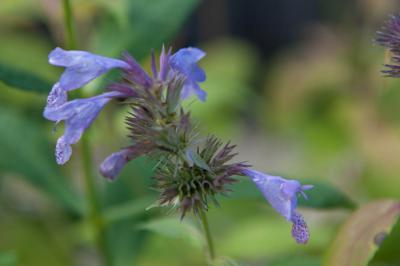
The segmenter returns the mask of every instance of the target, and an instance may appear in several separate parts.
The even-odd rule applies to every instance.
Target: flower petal
[[[257,171],[251,170],[246,170],[245,174],[251,177],[253,182],[255,183],[264,196],[275,210],[283,216],[286,220],[290,221],[297,205],[296,194],[292,195],[292,182],[290,185],[286,185],[287,180],[277,176],[273,176],[262,173]]]
[[[189,97],[193,94],[197,95],[197,96],[200,100],[204,102],[205,101],[207,97],[207,93],[203,90],[200,87],[197,83],[190,80],[188,80],[184,83],[183,88],[181,93],[181,97],[182,99],[186,99]]]
[[[44,117],[50,120],[58,122],[65,121],[65,131],[63,136],[58,140],[56,150],[56,159],[59,164],[63,164],[69,160],[72,152],[70,145],[78,142],[84,131],[88,128],[104,106],[114,97],[120,96],[120,92],[109,92],[90,98],[72,100],[60,106],[50,107],[46,107],[44,113]]]
[[[292,235],[297,243],[306,244],[309,238],[309,233],[307,225],[301,215],[296,212],[297,202],[297,193],[300,193],[304,194],[304,190],[313,188],[311,185],[306,185],[302,186],[298,180],[288,180],[278,176],[273,176],[253,170],[246,170],[241,171],[246,175],[250,177],[257,186],[274,209],[289,221],[293,222],[292,231]]]
[[[60,137],[57,142],[56,147],[56,152],[55,154],[56,158],[56,162],[60,165],[62,165],[66,163],[70,158],[72,154],[72,150],[71,145],[67,144],[64,139],[64,137]]]
[[[45,107],[55,107],[60,106],[67,102],[67,93],[61,88],[59,83],[57,82],[52,88],[47,98],[47,106]]]
[[[206,77],[204,70],[200,68],[196,63],[207,54],[201,50],[196,48],[189,47],[189,48],[180,49],[178,52],[171,56],[170,61],[171,68],[185,76],[186,80],[182,94],[182,98],[186,98],[192,94],[196,94],[200,99],[204,101],[206,97],[206,93],[202,90],[197,83],[205,81]]]
[[[129,149],[124,149],[120,151],[115,153],[114,153],[109,156],[101,163],[100,167],[100,171],[103,176],[112,181],[115,180],[126,163],[130,160],[129,156],[131,153]]]
[[[295,213],[292,220],[293,224],[291,234],[292,232],[292,236],[296,241],[297,243],[302,244],[306,244],[308,241],[310,236],[308,227],[302,216],[299,214]]]
[[[67,91],[79,88],[101,75],[114,68],[122,68],[129,69],[130,66],[125,62],[121,60],[100,56],[84,51],[67,51],[57,47],[49,55],[49,62],[54,65],[59,66],[66,67],[66,68],[59,81],[61,87],[66,91]]]

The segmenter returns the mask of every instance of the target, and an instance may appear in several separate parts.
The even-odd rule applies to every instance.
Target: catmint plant
[[[207,94],[200,88],[200,83],[205,81],[206,75],[203,69],[198,66],[198,61],[205,57],[205,52],[197,48],[190,47],[181,49],[172,55],[171,48],[167,52],[163,47],[158,64],[154,53],[151,54],[151,76],[144,70],[133,57],[125,53],[121,59],[114,59],[92,54],[84,51],[67,51],[60,48],[54,49],[49,55],[49,63],[66,69],[49,94],[44,112],[44,117],[57,123],[64,121],[65,127],[64,133],[57,141],[55,155],[57,163],[61,165],[66,163],[72,155],[72,145],[78,142],[85,130],[89,127],[106,104],[115,99],[130,106],[130,111],[126,117],[126,125],[129,130],[130,145],[112,153],[100,165],[100,173],[110,181],[116,180],[124,166],[130,161],[140,156],[146,155],[158,162],[154,172],[154,186],[159,190],[160,196],[158,201],[160,206],[170,206],[179,210],[182,220],[190,211],[202,218],[203,226],[205,214],[211,202],[217,204],[217,195],[225,195],[230,191],[229,186],[237,181],[236,176],[248,176],[254,183],[274,209],[287,220],[293,223],[292,236],[298,243],[305,244],[309,239],[309,232],[302,215],[297,212],[297,194],[305,196],[304,191],[313,188],[309,185],[301,185],[300,182],[266,174],[251,169],[247,162],[235,162],[235,146],[229,142],[225,143],[212,134],[205,137],[200,135],[197,124],[192,122],[190,112],[182,107],[182,102],[193,95],[205,103]],[[122,70],[122,78],[117,82],[108,85],[105,92],[90,98],[68,100],[68,92],[79,88],[115,67]]]

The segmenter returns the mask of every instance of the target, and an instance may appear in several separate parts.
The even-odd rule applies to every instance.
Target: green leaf
[[[350,216],[341,228],[336,238],[328,251],[325,265],[330,266],[363,266],[367,264],[379,247],[381,236],[389,233],[396,222],[400,214],[400,202],[395,200],[378,200],[362,206]]]
[[[61,174],[58,166],[56,165],[54,157],[54,148],[51,147],[47,139],[47,133],[41,129],[39,125],[22,116],[18,113],[4,108],[0,108],[0,172],[5,172],[17,174],[17,175],[46,193],[59,203],[75,213],[82,213],[82,203],[80,197],[75,194],[70,185]]]
[[[17,265],[17,255],[15,252],[9,251],[0,251],[0,266],[12,266]]]
[[[139,225],[136,227],[137,229],[146,230],[171,238],[180,238],[188,240],[192,244],[197,247],[201,247],[205,244],[204,239],[201,233],[197,227],[192,223],[187,220],[181,220],[176,217],[168,217],[166,218],[160,218],[154,219]]]
[[[109,207],[104,213],[104,218],[107,223],[112,223],[127,219],[133,218],[146,212],[146,208],[150,206],[150,204],[154,201],[154,197],[147,196],[138,199],[134,199],[128,202],[116,205],[117,206]]]
[[[351,209],[355,208],[355,203],[350,199],[342,192],[333,186],[327,183],[322,182],[310,181],[312,180],[307,181],[301,180],[302,184],[311,184],[314,186],[312,189],[305,191],[308,197],[307,201],[303,196],[299,197],[299,205],[312,208],[324,209],[341,208],[347,208]]]
[[[183,1],[179,0],[138,0],[136,1],[129,1],[129,7],[128,11],[129,25],[131,32],[128,49],[136,56],[142,57],[145,55],[149,54],[149,49],[154,48],[158,50],[163,43],[167,45],[172,38],[183,25],[186,19],[197,5],[199,1],[197,0],[187,0]]]
[[[128,51],[139,61],[150,54],[150,49],[160,49],[163,44],[168,45],[180,28],[183,26],[186,19],[198,4],[199,0],[134,0],[136,1],[125,0],[122,5],[124,8],[111,10],[102,23],[95,39],[95,45],[98,52],[103,53],[119,53],[124,50]]]
[[[273,261],[269,264],[267,265],[274,266],[320,266],[321,264],[320,259],[315,257],[290,255],[288,254],[287,256],[283,256],[280,258]]]
[[[373,258],[370,265],[400,265],[399,242],[400,244],[400,219],[398,219],[397,223],[391,230],[390,234],[386,233],[381,234],[379,239],[376,241],[382,241],[381,245]]]
[[[0,65],[0,81],[9,86],[17,88],[23,90],[27,91],[40,93],[45,94],[49,92],[52,86],[50,82],[42,79],[34,74],[1,64]]]
[[[185,154],[186,155],[186,159],[190,165],[193,165],[193,163],[197,166],[208,171],[211,171],[210,167],[208,165],[202,157],[194,150],[190,148],[189,148]]]
[[[228,257],[219,257],[214,260],[211,265],[214,266],[241,266],[241,264],[233,259]]]

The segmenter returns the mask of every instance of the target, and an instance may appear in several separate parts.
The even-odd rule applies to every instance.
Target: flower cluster
[[[400,15],[392,15],[382,28],[381,31],[377,31],[377,36],[375,40],[376,43],[389,49],[392,54],[391,61],[393,62],[390,64],[385,64],[386,69],[382,71],[386,76],[391,77],[400,77]]]
[[[157,65],[154,53],[152,55],[151,76],[128,54],[124,54],[122,59],[114,59],[92,54],[84,51],[67,51],[57,48],[49,54],[49,63],[66,68],[64,72],[49,94],[44,112],[44,117],[57,123],[65,121],[65,132],[58,140],[56,146],[56,160],[58,164],[65,164],[72,155],[72,145],[78,142],[84,132],[93,122],[105,105],[113,99],[117,99],[129,105],[131,109],[126,121],[130,134],[131,144],[107,157],[100,165],[100,173],[110,181],[116,179],[126,163],[139,156],[146,155],[158,161],[154,176],[155,186],[160,192],[160,205],[176,206],[181,212],[182,219],[189,210],[197,213],[201,210],[207,210],[210,201],[217,204],[216,195],[229,193],[229,185],[236,182],[235,176],[249,176],[277,212],[293,223],[292,234],[298,243],[307,243],[309,236],[308,228],[301,215],[296,212],[298,194],[305,196],[304,190],[309,189],[313,186],[302,186],[297,180],[289,180],[265,174],[249,169],[249,164],[242,162],[231,162],[235,156],[234,147],[229,142],[225,144],[214,136],[200,137],[196,126],[191,123],[190,114],[181,107],[182,101],[192,95],[196,96],[202,101],[206,100],[206,93],[198,85],[206,79],[205,72],[196,63],[206,55],[203,51],[197,48],[184,48],[173,54],[163,48]],[[113,68],[120,68],[123,72],[121,80],[108,86],[106,92],[91,98],[68,100],[68,91],[78,89]]]

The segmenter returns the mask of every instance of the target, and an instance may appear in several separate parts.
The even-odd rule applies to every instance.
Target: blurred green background
[[[79,49],[117,58],[124,51],[128,51],[149,70],[150,48],[160,51],[162,44],[178,49],[185,46],[198,46],[208,54],[200,63],[207,73],[207,80],[202,86],[208,93],[207,103],[189,100],[187,104],[204,133],[212,132],[221,138],[238,144],[239,159],[248,161],[257,169],[315,185],[308,202],[301,201],[303,213],[310,227],[311,239],[307,245],[296,245],[290,235],[290,225],[267,204],[253,184],[245,179],[235,185],[231,197],[221,198],[221,207],[212,207],[209,212],[209,219],[219,258],[215,265],[270,265],[274,266],[355,265],[399,265],[400,226],[395,224],[399,213],[400,183],[400,84],[398,80],[382,78],[380,71],[386,59],[384,49],[373,44],[375,32],[391,14],[400,12],[400,4],[394,0],[325,1],[321,0],[249,0],[72,0]],[[79,150],[75,147],[73,159],[65,166],[57,166],[54,157],[55,141],[62,131],[62,126],[53,134],[54,125],[42,117],[47,94],[63,70],[47,64],[47,55],[55,46],[66,47],[62,0],[0,0],[0,266],[73,265],[102,265],[95,246],[93,229],[85,217],[86,207]],[[204,240],[195,217],[189,217],[180,223],[178,216],[167,209],[147,208],[157,200],[157,192],[151,189],[153,162],[145,158],[139,158],[129,164],[116,182],[110,183],[98,175],[96,181],[107,226],[107,236],[115,265],[155,266],[160,265],[206,265],[204,254]],[[114,103],[109,105],[88,131],[96,167],[107,155],[128,143],[124,120],[127,110]],[[101,90],[119,74],[112,72],[85,87],[85,94],[89,96]],[[356,257],[347,264],[336,261],[338,257]],[[387,236],[381,245],[375,233],[382,231]]]

